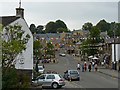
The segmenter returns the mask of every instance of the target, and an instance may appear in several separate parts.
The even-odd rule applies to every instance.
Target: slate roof
[[[104,42],[111,44],[115,43],[114,42],[114,38],[108,38],[104,40],[106,41]],[[117,44],[120,44],[120,37],[117,37],[115,40],[116,45]]]
[[[52,33],[48,33],[46,34],[36,34],[35,37],[44,38],[60,38],[60,34]]]
[[[3,16],[1,17],[0,15],[0,24],[3,24],[1,25],[6,26],[11,23],[20,18],[21,17],[11,16]]]

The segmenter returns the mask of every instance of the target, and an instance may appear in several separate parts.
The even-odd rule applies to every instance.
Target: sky
[[[28,25],[33,24],[37,25],[35,26],[42,25],[46,25],[48,22],[53,21],[60,20],[64,21],[67,26],[71,31],[74,29],[76,30],[81,29],[83,24],[89,22],[90,22],[94,25],[96,25],[100,20],[104,19],[108,22],[118,22],[118,0],[100,0],[102,1],[96,0],[21,0],[22,2],[22,8],[24,8],[25,16],[25,20],[27,21]],[[19,7],[19,0],[1,0],[0,3],[0,16],[11,16],[15,15],[15,8]]]

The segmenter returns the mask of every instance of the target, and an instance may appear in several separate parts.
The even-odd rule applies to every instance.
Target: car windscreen
[[[37,67],[40,69],[38,70],[43,70],[43,68],[41,67]]]
[[[78,72],[76,71],[70,71],[70,74],[78,74]]]

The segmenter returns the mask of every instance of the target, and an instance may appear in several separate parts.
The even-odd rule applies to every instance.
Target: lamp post
[[[114,37],[114,69],[116,70],[117,69],[116,62],[116,38],[115,34],[116,26],[114,21],[113,25],[114,23],[114,31],[113,29]]]

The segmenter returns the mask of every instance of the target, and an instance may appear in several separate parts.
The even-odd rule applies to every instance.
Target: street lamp
[[[113,29],[114,37],[114,63],[115,61],[114,65],[115,63],[114,67],[115,71],[117,69],[116,62],[116,38],[115,34],[116,26],[115,22],[113,23],[114,25],[114,31]]]

